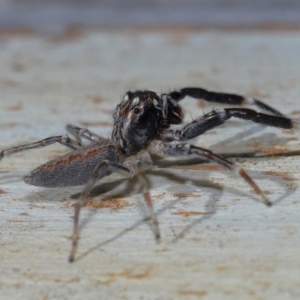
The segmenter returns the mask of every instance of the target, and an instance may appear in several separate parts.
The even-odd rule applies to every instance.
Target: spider
[[[24,181],[28,184],[45,187],[61,187],[85,185],[83,190],[75,206],[71,251],[69,257],[70,262],[74,261],[78,243],[79,233],[78,227],[80,210],[84,206],[91,191],[98,180],[115,172],[129,178],[136,175],[140,183],[144,199],[148,208],[156,239],[161,238],[157,218],[153,208],[144,171],[152,167],[151,153],[174,157],[191,156],[201,157],[212,161],[241,176],[256,192],[267,206],[271,206],[271,203],[258,186],[243,169],[239,167],[232,162],[217,155],[209,150],[191,145],[186,142],[224,123],[232,117],[247,120],[261,124],[286,129],[292,129],[298,126],[297,122],[283,116],[280,112],[256,99],[233,94],[208,91],[201,88],[188,87],[159,95],[152,91],[147,90],[127,91],[113,113],[114,123],[111,138],[104,138],[86,129],[67,124],[66,130],[73,135],[74,139],[64,136],[54,136],[32,143],[5,149],[0,152],[0,160],[4,157],[14,153],[58,143],[70,148],[70,152],[46,163],[32,171],[29,175],[24,177]],[[173,125],[177,125],[183,123],[183,112],[178,102],[187,96],[212,102],[233,105],[255,105],[269,113],[260,113],[250,109],[236,107],[214,110],[194,120],[180,129],[175,129]],[[83,140],[88,141],[88,145],[82,144]]]

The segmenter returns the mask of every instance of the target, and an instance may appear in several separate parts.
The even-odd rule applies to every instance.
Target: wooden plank
[[[300,298],[299,188],[299,133],[264,127],[241,121],[233,120],[193,141],[197,145],[228,155],[255,179],[275,205],[270,208],[264,206],[246,183],[235,175],[221,170],[212,164],[196,162],[185,164],[169,160],[148,174],[152,197],[158,216],[162,237],[161,242],[157,245],[150,225],[143,220],[147,214],[137,182],[122,180],[116,176],[109,177],[98,185],[91,206],[84,209],[81,220],[82,224],[77,261],[71,265],[67,261],[72,227],[73,205],[82,187],[58,189],[45,189],[27,185],[22,180],[22,176],[42,163],[67,152],[62,146],[54,145],[44,149],[29,151],[5,158],[0,165],[0,220],[1,224],[0,281],[1,299],[123,299],[285,299]],[[214,90],[239,93],[259,98],[294,118],[299,117],[300,73],[299,65],[300,41],[298,33],[181,31],[149,32],[129,31],[85,31],[72,40],[35,36],[7,38],[0,41],[0,120],[1,126],[0,149],[64,133],[66,123],[81,125],[108,137],[112,128],[112,111],[127,88],[146,88],[160,92],[183,86],[199,86]],[[182,102],[186,112],[186,122],[218,106],[188,99]],[[100,204],[96,202],[102,195],[106,200]],[[250,157],[239,157],[246,152]]]

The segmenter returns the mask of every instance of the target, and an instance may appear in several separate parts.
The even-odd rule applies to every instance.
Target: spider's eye
[[[140,109],[139,108],[135,108],[134,111],[135,114],[139,114],[140,113]]]

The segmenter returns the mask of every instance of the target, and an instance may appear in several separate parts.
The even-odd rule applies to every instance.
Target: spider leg
[[[73,150],[75,150],[81,147],[80,143],[76,142],[76,141],[71,139],[67,136],[54,136],[42,140],[37,142],[27,144],[13,147],[5,149],[0,152],[0,161],[4,156],[8,156],[12,154],[32,149],[35,149],[50,145],[55,143],[59,143]]]
[[[111,174],[113,171],[127,177],[133,176],[132,175],[131,171],[127,168],[120,164],[112,162],[106,160],[100,162],[95,168],[90,179],[82,192],[78,201],[75,205],[73,229],[72,242],[72,246],[69,258],[69,262],[73,262],[75,257],[76,252],[78,243],[79,231],[78,232],[79,217],[81,208],[85,205],[89,195],[96,182],[100,179]]]
[[[70,124],[69,123],[66,127],[66,130],[73,135],[80,144],[81,144],[81,140],[82,138],[92,142],[98,141],[102,139],[100,136],[85,128],[78,127]]]
[[[225,109],[215,110],[201,117],[196,119],[192,122],[184,126],[182,130],[162,129],[158,134],[158,139],[165,141],[185,141],[193,138],[202,134],[207,131],[225,123],[229,119],[232,117],[251,121],[257,123],[280,128],[285,129],[293,129],[299,127],[299,123],[288,118],[260,113],[250,109],[238,108],[227,108]]]
[[[245,170],[239,167],[232,162],[221,157],[213,153],[212,151],[202,148],[191,145],[187,145],[182,147],[168,146],[165,144],[159,148],[165,155],[170,156],[190,156],[195,155],[199,157],[204,157],[219,164],[220,165],[233,172],[234,172],[243,178],[255,191],[259,195],[260,195],[263,201],[267,206],[271,206],[272,204],[250,176],[246,172]],[[152,153],[159,154],[156,147]]]
[[[188,96],[193,98],[202,99],[206,101],[211,102],[226,104],[235,105],[242,105],[247,104],[254,105],[277,116],[282,116],[284,115],[270,106],[258,100],[251,97],[247,97],[235,94],[227,93],[223,93],[210,91],[200,88],[190,87],[186,87],[188,88],[184,88],[174,91],[169,94],[172,100],[179,101]]]

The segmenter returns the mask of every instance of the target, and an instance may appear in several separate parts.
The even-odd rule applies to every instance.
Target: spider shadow
[[[195,186],[202,188],[211,189],[215,189],[211,193],[209,199],[204,206],[205,210],[202,217],[197,219],[187,226],[178,234],[176,236],[171,242],[172,243],[176,242],[183,237],[185,233],[189,231],[198,224],[206,220],[211,218],[216,212],[216,205],[220,200],[222,196],[224,189],[223,187],[215,185],[213,182],[205,180],[198,180],[192,179],[188,177],[179,176],[164,170],[165,171],[151,171],[152,174],[159,176],[163,176],[168,178],[173,181],[177,180],[175,181],[182,183],[185,177],[187,181],[191,182]],[[177,201],[172,207],[183,199],[179,197]]]
[[[256,145],[260,145],[261,148],[266,147],[270,147],[270,145],[284,145],[288,143],[289,139],[285,137],[280,137],[274,133],[265,133],[259,136],[255,137],[249,137],[253,134],[261,131],[266,127],[261,125],[253,126],[248,129],[248,130],[238,133],[234,136],[219,142],[218,142],[210,147],[212,150],[216,149],[216,150],[228,145],[235,147],[241,147],[240,141],[244,141],[245,148],[251,143]],[[282,187],[286,192],[276,200],[272,201],[272,204],[275,205],[279,203],[291,195],[297,190],[299,186],[294,182],[291,183],[289,188],[287,188],[283,178],[269,174],[266,176],[274,178],[272,180]],[[226,158],[235,157],[242,157],[253,158],[258,155],[254,151],[245,151],[247,152],[233,153],[228,152],[224,154],[218,154]],[[290,151],[292,152],[276,153],[268,153],[260,154],[259,157],[264,158],[272,157],[289,156],[293,156],[300,155],[300,151]],[[260,180],[265,178],[264,172],[247,171],[251,177],[256,180]]]
[[[188,176],[183,176],[175,174],[169,171],[161,170],[151,170],[149,173],[153,175],[166,177],[173,182],[184,183],[188,181],[197,186],[204,188],[212,188],[219,193],[212,192],[210,197],[205,206],[205,210],[204,215],[200,218],[192,222],[187,226],[173,239],[171,243],[175,243],[183,237],[187,233],[193,228],[207,219],[211,218],[216,212],[216,205],[220,200],[222,196],[224,189],[223,187],[215,186],[212,182],[204,180],[198,180],[192,179]],[[106,245],[115,241],[131,231],[147,222],[150,225],[152,225],[150,222],[151,220],[149,216],[143,218],[135,223],[130,227],[123,230],[111,238],[98,244],[82,254],[78,256],[76,260],[80,260],[86,256],[90,253]],[[183,199],[181,197],[177,197],[177,198],[155,212],[158,216],[169,210]],[[248,196],[249,198],[249,193],[244,192],[233,188],[226,188],[229,192],[243,196]],[[131,187],[132,182],[123,191],[122,197]],[[285,195],[280,198],[286,198],[289,195]],[[96,211],[94,210],[90,212],[93,214]],[[87,223],[82,223],[81,227],[84,225]],[[257,198],[255,201],[260,202]],[[90,219],[89,215],[86,220]],[[151,226],[152,230],[153,232],[153,227]]]
[[[141,188],[136,177],[129,180],[127,179],[120,179],[116,181],[103,183],[100,185],[93,188],[89,196],[92,197],[97,197],[101,196],[101,198],[95,201],[100,202],[109,201],[116,198],[120,198],[138,195],[142,197]],[[155,171],[151,170],[147,173],[158,176],[162,176],[169,179],[172,183],[177,182],[175,183],[183,184],[191,180],[189,177],[179,176],[167,171]],[[99,208],[94,208],[89,207],[89,212],[81,223],[79,228],[81,229],[88,224],[88,223]],[[205,180],[192,180],[195,186],[212,188],[219,189],[213,183]],[[149,211],[148,211],[146,206],[143,202],[143,205],[139,205],[137,206],[144,215],[142,223],[144,223],[149,219],[148,215]],[[71,196],[72,199],[78,199],[81,193],[76,193]],[[153,185],[153,184],[150,180],[146,180],[148,181],[149,191]],[[148,222],[151,229],[154,233],[151,222]]]
[[[204,221],[211,218],[212,216],[216,214],[216,206],[220,199],[221,198],[216,199],[214,195],[212,193],[205,206],[205,210],[202,217],[198,218],[194,220],[188,225],[179,232],[171,241],[171,243],[175,243],[179,241],[181,239],[192,229],[200,224]]]
[[[129,232],[144,224],[145,223],[149,223],[154,234],[154,230],[152,226],[150,216],[147,216],[134,223],[133,225],[123,230],[111,238],[107,240],[102,242],[91,248],[77,257],[76,261],[83,259],[87,255],[100,248],[111,243],[120,238]],[[161,172],[156,173],[160,176],[167,177],[173,181],[181,183],[187,181],[192,181],[187,177],[179,176],[175,174],[167,172],[165,172],[162,175]],[[156,215],[159,216],[165,212],[169,210],[182,200],[181,196],[176,198],[176,199],[171,201],[166,205],[156,211]],[[224,188],[217,187],[208,181],[198,180],[192,180],[199,186],[213,188],[222,191]],[[218,193],[219,197],[221,197],[222,193]],[[150,173],[154,174],[157,172],[152,171]],[[210,216],[206,216],[207,219]],[[215,200],[216,202],[219,200]],[[212,215],[212,213],[209,214]]]
[[[286,145],[289,140],[288,138],[282,136],[280,137],[274,133],[265,133],[259,136],[255,137],[250,137],[250,136],[263,130],[266,127],[262,125],[255,125],[244,131],[240,132],[233,136],[229,138],[222,141],[216,143],[211,146],[212,151],[220,149],[225,146],[228,145],[235,147],[240,147],[243,140],[245,148],[250,144],[260,145],[260,147],[270,147],[270,145]],[[283,187],[286,192],[281,196],[277,199],[272,202],[273,206],[277,204],[294,193],[299,187],[296,182],[292,182],[287,190],[284,178],[268,174],[268,177],[272,177],[274,182]],[[222,153],[218,154],[225,158],[236,157],[244,157],[253,158],[258,155],[253,150],[251,151],[247,151],[235,153],[234,152]],[[280,153],[265,153],[259,155],[262,158],[286,156],[295,156],[300,155],[300,149],[299,151],[295,151]],[[256,180],[260,180],[264,178],[264,172],[247,171],[251,177],[252,177]]]
[[[171,171],[162,169],[158,170],[150,170],[148,173],[155,176],[168,178],[167,179],[174,183],[184,184],[187,182],[191,182],[193,186],[201,188],[212,188],[219,193],[212,192],[205,206],[204,215],[194,220],[179,233],[176,236],[170,243],[175,243],[196,226],[216,214],[216,205],[221,199],[224,188],[217,186],[211,181],[200,179],[192,179],[189,175],[185,176],[179,175]],[[101,195],[101,199],[98,201],[108,201],[115,198],[120,198],[140,194],[142,198],[137,179],[135,176],[132,180],[124,179],[120,179],[109,182],[103,182],[92,189],[90,196],[93,197],[97,197]],[[136,222],[131,226],[123,230],[111,238],[98,244],[79,256],[78,256],[76,260],[80,260],[93,251],[117,240],[132,230],[148,222],[149,227],[153,230],[150,217],[147,216]],[[89,208],[88,213],[85,216],[80,225],[80,230],[87,225],[99,208]],[[167,211],[181,201],[183,199],[179,197],[173,201],[156,211],[158,216]],[[226,190],[237,195],[249,197],[249,193],[233,188],[226,188]],[[295,192],[295,189],[288,189],[286,193],[273,202],[274,205],[278,203]],[[249,173],[251,177],[257,180],[263,179],[264,176],[261,172],[251,171]],[[182,164],[186,165],[190,163],[194,165],[194,161],[167,162],[167,166]],[[277,176],[267,175],[273,177],[273,180],[284,186],[284,180]],[[35,197],[40,197],[43,195],[44,200],[44,189],[41,191],[34,192]],[[80,196],[80,192],[70,196],[71,199],[76,199]],[[258,199],[251,197],[255,201],[260,202]],[[149,182],[149,187],[151,187],[153,183]],[[166,168],[166,163],[162,165]]]
[[[28,173],[24,173],[20,174],[19,172],[1,171],[0,170],[1,180],[1,184],[19,183],[23,181],[23,176],[27,174]]]
[[[137,182],[136,177],[131,180],[123,179],[116,180],[112,182],[103,182],[92,189],[90,196],[95,197],[101,195],[104,197],[100,201],[108,201],[114,198],[133,195],[140,194],[140,189],[136,190]],[[212,193],[205,207],[205,211],[203,216],[193,221],[180,232],[171,242],[175,243],[194,227],[213,216],[216,212],[216,205],[223,194],[219,192],[217,197]],[[205,180],[193,180],[188,176],[179,176],[173,173],[162,170],[157,171],[151,170],[149,174],[166,177],[173,182],[181,183],[192,182],[194,186],[202,187],[217,188],[213,183]],[[147,222],[152,229],[150,217],[145,217],[136,222],[130,227],[122,231],[110,239],[99,244],[89,250],[75,260],[79,260],[89,253],[116,240],[137,227]],[[160,166],[161,167],[165,167],[185,165],[186,166],[195,164],[195,160],[199,163],[199,158],[195,159],[184,159],[181,161],[158,161]],[[98,208],[90,208],[87,215],[81,223],[80,228],[81,229],[91,220],[93,215],[97,212]],[[157,211],[157,215],[160,215],[175,205],[183,199],[181,198],[177,198],[162,208]],[[278,203],[293,193],[291,189],[272,203]],[[248,173],[255,179],[262,178],[260,172],[252,171]],[[249,193],[243,193],[236,189],[225,188],[237,194],[249,197]],[[44,188],[43,191],[34,192],[34,195],[44,198]],[[283,183],[278,176],[274,176],[274,181],[278,181],[282,186]],[[71,196],[72,199],[77,199],[81,193],[76,193]],[[232,143],[231,139],[226,140],[226,142]],[[240,134],[238,134],[235,139],[239,138]],[[219,190],[223,191],[223,188],[218,188]],[[21,179],[18,175],[18,181]],[[151,187],[151,181],[148,186]],[[11,178],[15,176],[7,176]],[[244,137],[245,131],[242,136]],[[253,131],[249,131],[250,134]]]
[[[209,199],[205,205],[205,210],[202,216],[193,221],[182,230],[172,241],[172,243],[176,243],[180,239],[193,228],[207,219],[211,218],[216,212],[216,204],[220,201],[223,191],[226,189],[226,191],[232,194],[250,198],[259,204],[265,205],[261,201],[259,197],[254,197],[250,194],[241,190],[234,188],[227,187],[225,188],[214,185],[211,181],[195,180],[191,180],[188,176],[188,181],[192,182],[193,185],[198,186],[202,188],[217,188],[222,193],[218,193],[217,198],[215,193],[212,193]],[[272,201],[272,206],[274,206],[296,192],[297,188],[299,187],[296,183],[292,183],[292,186],[288,189],[286,189],[286,192],[275,200]],[[178,176],[163,170],[164,171],[151,171],[151,173],[159,176],[163,176],[168,177],[172,180],[176,179],[178,182],[182,182],[182,179],[179,179]],[[258,181],[264,179],[265,175],[261,172],[251,171],[250,172],[246,171],[254,180]],[[274,175],[267,175],[271,177],[273,181],[285,188],[285,179]]]
[[[259,144],[259,148],[268,148],[275,145],[286,145],[290,139],[286,137],[280,136],[273,132],[267,132],[263,133],[258,136],[251,137],[251,135],[261,132],[265,129],[265,126],[260,125],[256,125],[249,128],[241,132],[239,132],[235,135],[231,137],[218,142],[210,146],[210,150],[219,154],[225,157],[253,157],[257,156],[255,149]],[[253,150],[247,150],[235,152],[222,153],[221,149],[230,145],[231,148],[245,149],[249,148]],[[274,156],[274,153],[266,154],[259,156],[269,157]],[[284,153],[281,155],[285,155]]]
[[[202,217],[198,218],[194,220],[176,235],[174,239],[170,243],[175,243],[179,241],[181,239],[191,230],[207,219],[211,218],[215,213],[216,215],[216,206],[220,199],[220,198],[216,199],[214,195],[212,193],[211,195],[205,206],[205,210]],[[298,185],[297,188],[292,188],[288,189],[285,193],[275,200],[272,201],[272,206],[276,205],[297,191]],[[273,180],[277,182],[282,182],[282,180],[273,175],[274,179]],[[262,202],[257,199],[251,197],[252,199],[260,204],[264,205]],[[245,193],[241,193],[240,190],[238,194],[249,197],[249,194]],[[225,188],[229,191],[230,189],[232,192],[236,191],[235,189],[231,189]]]
[[[293,178],[285,178],[277,175],[267,174],[266,176],[265,172],[261,171],[248,170],[244,170],[249,174],[250,177],[257,181],[263,180],[267,177],[272,179],[272,181],[279,185],[286,192],[282,196],[271,202],[275,205],[294,193],[298,188],[299,186],[296,181],[293,180]],[[185,171],[189,170],[188,167],[191,166],[196,167],[204,163],[211,163],[210,161],[199,158],[194,158],[190,160],[166,161],[161,161],[159,157],[155,157],[154,161],[162,168],[168,168],[175,167],[180,169],[180,167],[186,167]],[[229,170],[225,170],[220,172],[226,172],[231,177],[231,173]],[[290,181],[289,188],[286,187],[286,180]],[[158,171],[156,171],[152,170],[148,173],[154,173]],[[199,170],[202,172],[208,172],[205,170]],[[162,173],[162,169],[158,172]],[[190,182],[194,180],[189,179]],[[227,155],[230,157],[232,155]],[[264,189],[264,186],[261,187]]]
[[[138,184],[137,178],[132,178],[131,180],[125,179],[119,179],[119,180],[102,184],[93,188],[89,196],[90,197],[99,197],[101,198],[95,201],[99,203],[102,202],[108,202],[114,199],[118,198],[122,198],[137,195],[135,194],[140,194],[140,191],[136,188]],[[79,226],[79,230],[80,230],[89,223],[94,215],[95,215],[100,208],[90,207],[87,214]],[[72,199],[78,199],[81,193],[78,193],[71,196]],[[118,210],[120,209],[122,208],[118,208]]]

